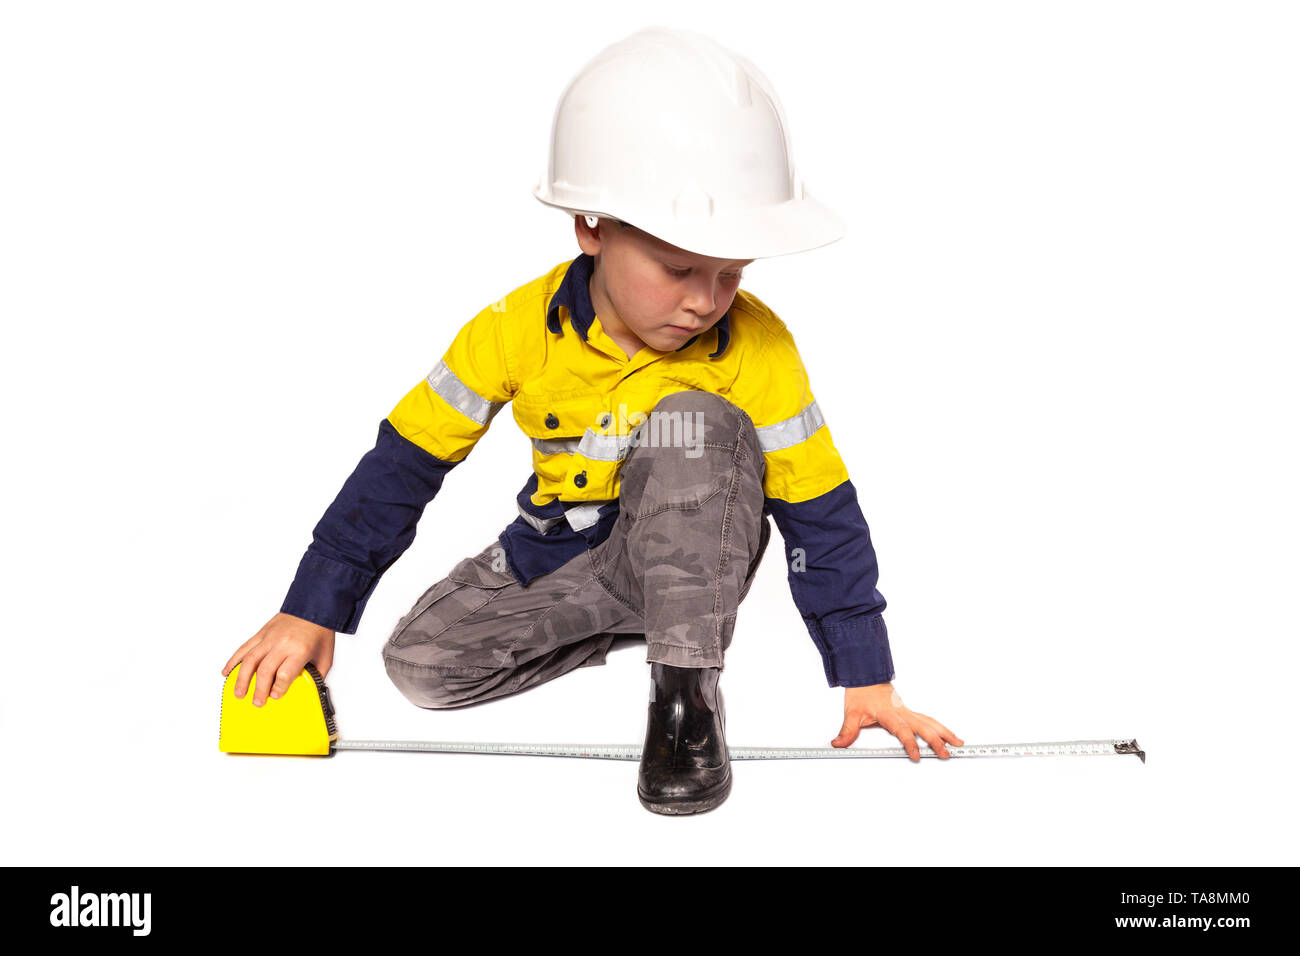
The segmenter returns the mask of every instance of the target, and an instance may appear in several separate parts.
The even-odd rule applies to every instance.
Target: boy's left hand
[[[845,688],[845,719],[840,733],[831,743],[833,747],[843,748],[852,745],[858,737],[861,728],[878,725],[899,738],[912,761],[920,761],[920,752],[915,738],[919,734],[940,758],[950,758],[944,742],[960,747],[964,742],[942,724],[932,718],[905,708],[890,682],[867,686]]]

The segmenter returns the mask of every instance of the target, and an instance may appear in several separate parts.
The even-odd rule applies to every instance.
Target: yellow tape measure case
[[[311,664],[293,681],[287,693],[277,700],[268,698],[262,708],[253,706],[256,677],[255,674],[244,697],[237,699],[233,693],[242,663],[231,670],[223,686],[221,709],[219,748],[224,753],[295,755],[330,755],[338,734],[328,690],[318,670]]]

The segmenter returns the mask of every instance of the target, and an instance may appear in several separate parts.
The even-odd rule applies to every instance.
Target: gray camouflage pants
[[[608,539],[523,588],[497,560],[502,549],[497,541],[457,564],[445,578],[432,586],[400,621],[382,652],[388,675],[405,696],[421,708],[449,708],[506,696],[538,685],[580,667],[602,664],[616,634],[644,635],[648,661],[683,667],[721,667],[733,633],[738,606],[747,594],[770,538],[769,522],[762,513],[764,460],[753,423],[743,410],[712,392],[688,391],[664,397],[632,442],[620,471],[620,514]]]

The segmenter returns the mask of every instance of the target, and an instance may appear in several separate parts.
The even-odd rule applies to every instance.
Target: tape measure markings
[[[335,750],[448,753],[550,756],[621,760],[640,760],[642,748],[636,745],[493,743],[340,739],[333,744]],[[1134,754],[1145,764],[1145,752],[1140,749],[1136,740],[1108,739],[1028,743],[976,744],[950,747],[948,751],[952,758],[1056,756],[1108,756]],[[900,746],[877,748],[832,748],[729,747],[729,757],[733,760],[908,758],[907,750]],[[938,758],[936,754],[927,746],[920,746],[920,757]]]

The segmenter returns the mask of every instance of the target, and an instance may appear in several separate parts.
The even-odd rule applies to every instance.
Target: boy
[[[232,655],[223,672],[244,660],[235,694],[242,697],[256,671],[255,705],[279,696],[309,660],[325,674],[331,666],[335,631],[354,633],[368,597],[385,569],[410,545],[422,511],[507,403],[533,446],[533,472],[518,498],[520,516],[499,537],[428,590],[398,624],[383,651],[388,675],[410,700],[425,708],[457,707],[518,692],[584,666],[602,664],[616,634],[644,635],[653,682],[637,794],[647,810],[668,814],[706,812],[724,801],[732,788],[719,677],[737,614],[769,542],[771,514],[787,546],[790,590],[824,662],[829,685],[845,687],[844,722],[833,746],[851,746],[863,726],[879,723],[919,759],[918,734],[942,757],[961,741],[938,721],[905,708],[891,686],[893,671],[869,531],[788,329],[758,298],[739,289],[743,268],[754,260],[823,246],[843,234],[837,218],[806,194],[794,171],[779,101],[755,66],[697,34],[653,27],[604,50],[570,82],[555,113],[548,176],[536,187],[536,198],[571,215],[582,254],[510,293],[464,326],[434,370],[381,423],[379,437],[319,523],[280,613]]]

